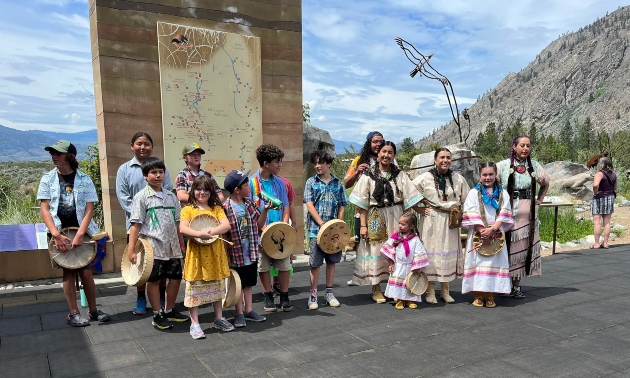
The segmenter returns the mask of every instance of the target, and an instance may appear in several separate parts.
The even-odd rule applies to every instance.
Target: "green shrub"
[[[572,207],[568,208],[559,208],[557,223],[557,236],[556,241],[560,243],[565,243],[580,239],[588,235],[593,234],[593,222],[589,219],[577,219],[575,209]],[[542,241],[551,242],[553,238],[554,212],[554,208],[539,208],[540,232],[540,237]]]

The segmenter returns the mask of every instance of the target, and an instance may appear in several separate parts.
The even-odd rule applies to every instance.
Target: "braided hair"
[[[535,198],[536,192],[536,180],[530,153],[527,157],[527,170],[531,178],[530,189],[530,217],[529,228],[528,251],[525,265],[526,273],[529,276],[531,262],[533,251],[533,247],[535,228],[535,220],[536,214],[535,210],[536,202]],[[510,166],[507,190],[510,195],[510,201],[512,208],[514,199],[512,194],[514,193],[515,179],[516,172],[514,169],[514,162],[516,158],[516,153],[515,148],[521,139],[526,138],[531,140],[527,135],[520,135],[515,137],[513,141],[510,153]]]
[[[486,227],[488,226],[487,221],[485,215],[485,209],[484,204],[482,198],[482,194],[481,190],[484,190],[482,184],[480,190],[478,192],[478,200],[481,218],[483,222]],[[487,162],[481,163],[479,168],[480,172],[485,168],[492,168],[497,175],[497,167],[495,163],[489,161]],[[501,206],[503,199],[503,193],[498,182],[498,175],[494,181],[492,189],[493,191],[498,185],[499,189],[499,197],[497,203]]]
[[[438,172],[436,165],[429,172],[433,175],[436,193],[439,194],[440,179],[444,176]],[[453,190],[455,193],[455,188],[453,183],[452,174],[452,170],[449,168],[445,175],[446,175]],[[451,154],[451,152],[447,147],[437,148],[434,154],[434,160],[438,158],[439,153],[445,151]],[[442,200],[446,201],[446,185],[444,181],[442,193]]]
[[[379,136],[382,138],[384,138],[382,134],[377,131],[376,131],[369,133],[370,137],[369,139],[368,137],[362,148],[357,166],[361,165],[362,164],[366,164],[370,165],[370,161],[372,154],[371,146],[372,140],[375,136]]]

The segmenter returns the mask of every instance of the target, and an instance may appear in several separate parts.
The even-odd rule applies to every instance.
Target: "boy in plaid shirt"
[[[345,208],[347,202],[343,182],[329,172],[334,158],[324,151],[319,150],[311,153],[310,160],[316,171],[316,175],[308,179],[306,183],[303,200],[308,211],[306,228],[310,243],[310,256],[309,260],[311,284],[311,294],[308,301],[308,309],[313,310],[318,309],[317,288],[320,268],[326,260],[326,287],[325,300],[331,307],[337,307],[341,305],[332,293],[335,269],[335,264],[340,262],[342,257],[342,251],[332,254],[328,254],[322,251],[317,244],[317,235],[321,226],[332,219],[339,219],[343,220]]]
[[[252,308],[252,287],[257,284],[257,264],[259,253],[259,230],[264,227],[269,206],[259,210],[250,198],[250,189],[248,176],[250,172],[244,173],[234,170],[225,177],[224,187],[231,195],[224,203],[223,206],[230,225],[230,231],[228,237],[234,244],[228,247],[228,254],[230,265],[239,275],[241,280],[244,305],[243,310],[243,301],[239,300],[236,305],[236,315],[234,321],[234,327],[246,327],[246,320],[258,322],[266,321],[266,317],[257,314]]]

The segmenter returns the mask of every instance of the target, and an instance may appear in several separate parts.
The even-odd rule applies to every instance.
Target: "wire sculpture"
[[[434,54],[426,56],[417,50],[413,45],[398,36],[395,40],[404,52],[408,60],[414,65],[414,69],[409,73],[412,79],[419,73],[423,76],[433,80],[439,81],[443,86],[448,101],[452,116],[458,128],[460,142],[466,141],[470,135],[470,117],[468,113],[468,109],[464,109],[462,113],[464,119],[468,121],[468,134],[464,140],[462,137],[462,133],[458,106],[452,85],[449,79],[438,71],[429,63]]]

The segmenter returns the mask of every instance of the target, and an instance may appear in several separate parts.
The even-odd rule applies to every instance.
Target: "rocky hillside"
[[[622,7],[580,30],[562,36],[543,49],[532,62],[518,73],[510,73],[496,87],[485,94],[469,110],[473,127],[467,144],[471,145],[490,122],[494,122],[500,132],[520,117],[527,128],[535,121],[539,131],[546,135],[550,133],[557,136],[562,125],[568,120],[573,124],[577,118],[580,123],[590,116],[595,130],[615,131],[628,127],[630,123],[630,54],[627,50],[630,43],[630,7]],[[435,143],[442,145],[458,142],[457,126],[452,122],[418,142],[418,147],[425,147]],[[466,137],[465,124],[462,119],[463,136]]]
[[[44,147],[54,144],[57,140],[64,139],[71,141],[78,149],[78,158],[81,159],[85,158],[85,150],[88,145],[97,141],[96,130],[77,133],[61,133],[49,132],[37,130],[23,131],[10,128],[0,125],[0,162],[31,161],[50,160],[50,154],[44,150]]]

